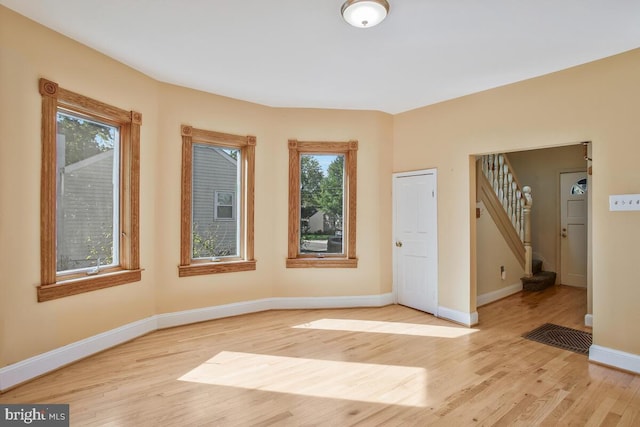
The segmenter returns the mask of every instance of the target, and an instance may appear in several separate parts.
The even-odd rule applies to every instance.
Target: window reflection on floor
[[[427,373],[424,368],[324,360],[223,351],[184,375],[178,380],[215,385],[327,398],[340,399],[406,406],[422,407],[426,406],[426,389]]]
[[[334,330],[360,332],[380,333],[406,335],[448,338],[456,338],[474,333],[478,330],[470,328],[420,324],[393,322],[347,319],[322,319],[299,325],[293,327],[296,328],[305,328],[325,330]]]

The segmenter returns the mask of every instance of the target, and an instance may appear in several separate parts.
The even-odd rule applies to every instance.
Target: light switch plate
[[[640,194],[625,194],[621,195],[609,195],[609,211],[640,211]]]

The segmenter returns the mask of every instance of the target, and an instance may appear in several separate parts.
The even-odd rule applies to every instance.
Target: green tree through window
[[[344,170],[344,156],[337,156],[333,162],[328,167],[327,175],[322,181],[320,187],[320,193],[318,199],[320,208],[328,217],[332,229],[336,230],[340,230],[342,226],[343,210],[343,192],[344,184],[343,180]]]
[[[60,112],[57,115],[57,133],[65,136],[65,166],[72,164],[89,157],[113,149],[113,144],[114,136],[112,127],[103,125],[94,121],[86,120]]]

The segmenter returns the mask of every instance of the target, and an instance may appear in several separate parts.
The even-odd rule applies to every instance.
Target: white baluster
[[[524,240],[524,212],[525,200],[524,193],[522,193],[522,197],[520,201],[521,203],[520,222],[520,228],[521,240],[525,241]]]
[[[512,209],[511,206],[511,202],[513,198],[513,192],[512,188],[513,180],[513,176],[512,174],[505,165],[505,171],[507,174],[507,187],[506,194],[507,196],[505,201],[506,205],[505,207],[509,217],[511,218]]]
[[[499,199],[500,202],[503,203],[504,195],[503,185],[505,181],[504,180],[504,172],[503,167],[504,163],[504,159],[502,155],[498,155],[498,161],[499,165],[498,172],[498,187],[497,192]]]
[[[504,163],[503,168],[503,177],[504,175],[503,184],[503,196],[501,201],[505,210],[506,212],[508,208],[507,205],[507,197],[509,189],[508,176],[509,171],[508,170],[508,165]]]
[[[516,222],[516,230],[521,240],[523,239],[523,235],[521,226],[522,224],[521,220],[522,208],[522,194],[520,190],[516,190],[516,210],[515,214]]]
[[[510,212],[511,221],[514,227],[516,227],[516,205],[517,201],[516,198],[517,188],[517,184],[514,180],[511,184],[511,193],[510,204],[511,214]]]
[[[493,159],[493,181],[492,183],[494,190],[495,193],[498,194],[499,188],[499,169],[500,171],[499,162],[499,156],[494,154]]]

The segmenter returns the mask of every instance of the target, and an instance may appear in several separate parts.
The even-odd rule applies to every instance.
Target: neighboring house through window
[[[181,259],[179,269],[179,277],[187,276],[238,271],[255,270],[255,261],[253,257],[253,209],[255,150],[255,137],[234,135],[198,129],[183,124],[181,130],[183,143],[182,178]]]
[[[292,268],[317,267],[357,267],[356,246],[357,146],[357,141],[341,142],[320,142],[289,140],[289,231],[287,267]]]
[[[235,216],[234,214],[235,210],[235,192],[219,191],[215,191],[215,220],[233,220]]]
[[[61,88],[55,83],[41,78],[39,85],[42,98],[42,109],[41,250],[41,284],[38,288],[38,301],[43,301],[140,280],[138,214],[139,186],[139,152],[141,113],[123,110]]]

